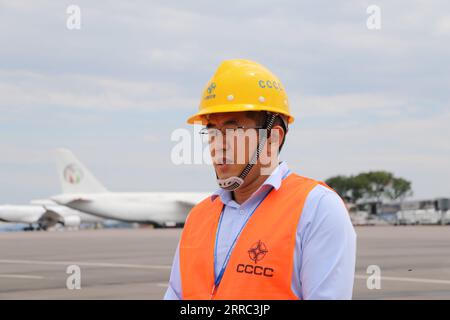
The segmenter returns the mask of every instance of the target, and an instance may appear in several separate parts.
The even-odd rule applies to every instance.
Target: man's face
[[[215,134],[209,134],[209,143],[211,155],[216,172],[219,179],[225,179],[234,176],[238,176],[246,166],[256,149],[258,136],[258,129],[247,129],[248,128],[259,128],[255,120],[247,116],[245,112],[233,112],[229,113],[220,113],[208,115],[207,127],[211,129],[219,129],[211,131]],[[247,128],[246,129],[234,131],[229,129],[234,129],[239,127]],[[233,132],[238,134],[229,134]]]

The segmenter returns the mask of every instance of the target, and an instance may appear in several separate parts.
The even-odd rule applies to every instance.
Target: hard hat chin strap
[[[218,184],[220,188],[230,191],[234,191],[243,185],[245,178],[256,163],[264,146],[267,139],[268,134],[272,128],[275,120],[279,114],[267,112],[265,124],[263,128],[266,132],[260,132],[258,143],[257,147],[251,159],[239,176],[234,176],[224,179],[219,179],[216,172],[216,179]]]

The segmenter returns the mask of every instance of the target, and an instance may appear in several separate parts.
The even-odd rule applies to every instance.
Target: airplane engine
[[[65,227],[79,227],[81,223],[81,219],[79,216],[73,215],[72,216],[68,216],[64,217],[63,221],[61,222],[63,223]]]

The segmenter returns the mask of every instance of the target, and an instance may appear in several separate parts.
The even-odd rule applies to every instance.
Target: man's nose
[[[235,142],[233,137],[219,136],[218,136],[210,139],[209,144],[211,148],[217,149],[221,149],[228,150],[232,147]]]

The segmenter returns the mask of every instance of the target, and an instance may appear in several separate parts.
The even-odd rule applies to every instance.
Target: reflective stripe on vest
[[[204,299],[237,299],[241,300],[250,299],[262,300],[267,299],[299,299],[292,291],[291,287],[297,226],[306,199],[310,191],[319,183],[329,188],[324,183],[292,173],[282,181],[281,187],[277,190],[273,189],[251,216],[238,239],[231,255],[220,284],[212,296],[212,290],[214,286],[214,252],[215,238],[219,219],[223,204],[217,196],[213,202],[209,196],[193,208],[189,214],[181,238],[179,251],[180,257],[180,268],[183,299],[189,300]]]

